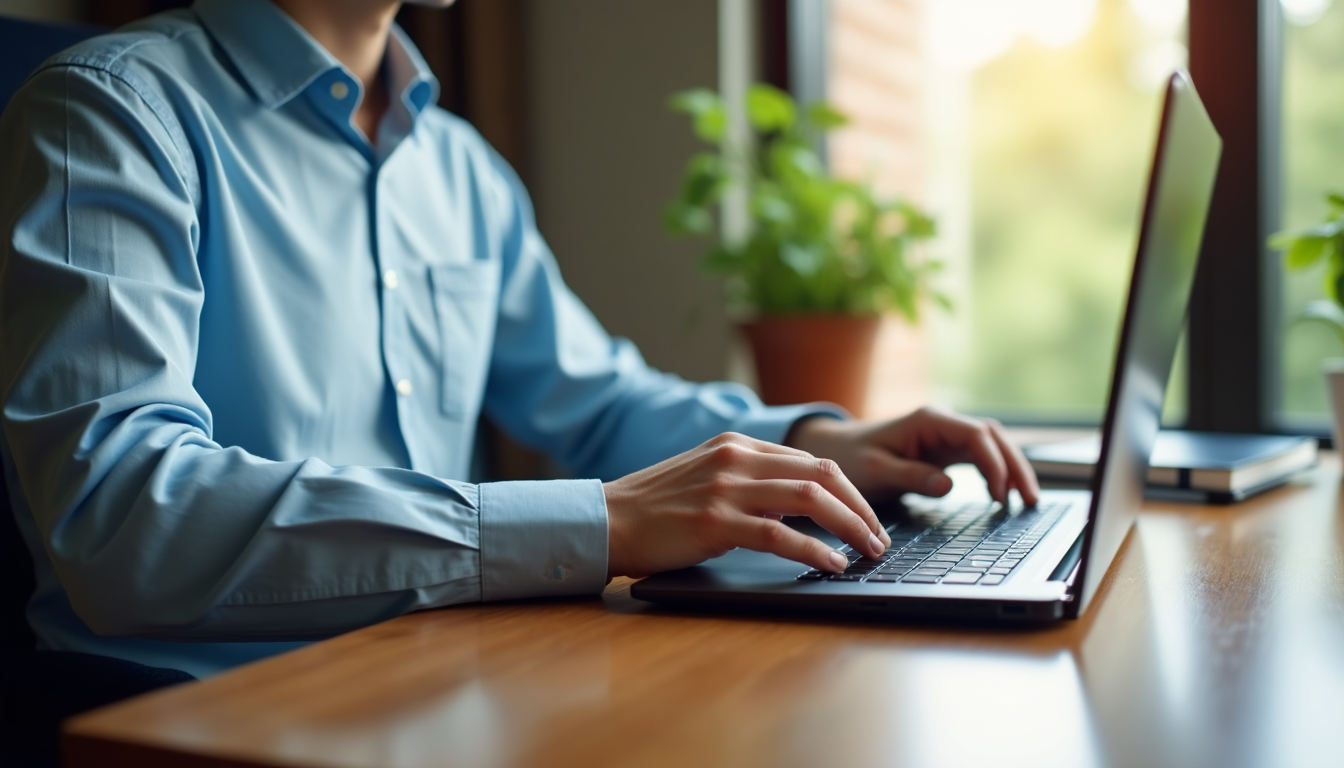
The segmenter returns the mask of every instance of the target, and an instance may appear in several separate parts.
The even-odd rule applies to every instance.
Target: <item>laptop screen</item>
[[[1147,461],[1158,433],[1165,389],[1185,319],[1222,145],[1187,73],[1176,72],[1168,85],[1156,152],[1144,206],[1142,224],[1103,429],[1101,450],[1093,483],[1092,503],[1075,588],[1079,592],[1073,608],[1079,615],[1089,603],[1136,518],[1143,497]]]

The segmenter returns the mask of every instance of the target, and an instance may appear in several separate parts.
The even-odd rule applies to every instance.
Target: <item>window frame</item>
[[[1280,226],[1282,203],[1282,154],[1281,143],[1283,44],[1283,19],[1279,0],[1189,0],[1190,73],[1225,143],[1191,301],[1188,326],[1189,402],[1187,428],[1223,432],[1275,433],[1283,430],[1277,419],[1281,351],[1280,296],[1281,281],[1278,259],[1265,243]]]

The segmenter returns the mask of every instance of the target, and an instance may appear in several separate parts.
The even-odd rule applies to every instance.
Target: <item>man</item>
[[[467,601],[599,592],[609,578],[687,566],[742,545],[838,571],[844,560],[820,542],[782,525],[782,515],[808,515],[861,551],[876,556],[889,542],[861,493],[896,488],[939,496],[951,488],[942,466],[972,459],[1000,501],[1014,488],[1030,503],[1038,492],[1030,468],[996,425],[928,409],[879,426],[853,423],[829,405],[765,408],[746,390],[727,384],[693,385],[649,369],[628,342],[611,339],[563,284],[513,172],[468,126],[433,106],[436,86],[413,47],[392,24],[399,0],[200,0],[192,9],[159,16],[68,51],[37,73],[15,97],[0,128],[0,218],[7,226],[0,266],[0,372],[4,466],[17,519],[36,561],[38,588],[28,614],[43,647],[103,654],[204,675],[317,638],[415,610]],[[581,481],[477,484],[466,482],[477,416],[483,410],[517,438],[554,456]]]

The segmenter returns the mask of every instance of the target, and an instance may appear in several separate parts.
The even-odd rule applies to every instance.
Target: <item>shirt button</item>
[[[413,386],[409,379],[403,379],[398,380],[395,386],[398,394],[402,396],[410,396],[413,391]]]
[[[383,282],[385,287],[390,290],[394,290],[399,286],[398,276],[394,270],[388,269],[383,275]]]
[[[345,99],[349,93],[349,86],[344,82],[339,80],[332,83],[330,87],[330,93],[333,98],[339,100]]]

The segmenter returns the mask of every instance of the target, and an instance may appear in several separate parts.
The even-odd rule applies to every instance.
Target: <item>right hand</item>
[[[834,461],[817,458],[806,452],[726,432],[687,452],[604,485],[609,521],[609,577],[623,575],[637,577],[692,565],[741,547],[775,554],[824,571],[839,572],[846,568],[846,558],[819,540],[793,530],[781,522],[782,515],[807,515],[863,554],[877,558],[891,542],[872,509]]]

